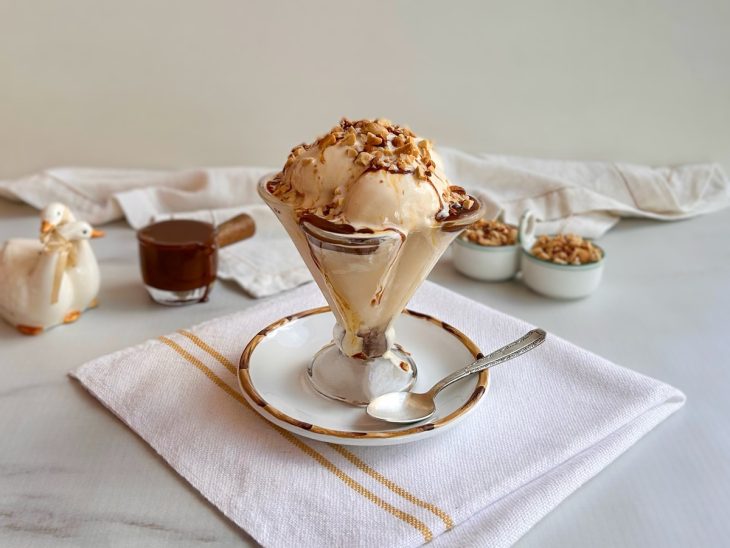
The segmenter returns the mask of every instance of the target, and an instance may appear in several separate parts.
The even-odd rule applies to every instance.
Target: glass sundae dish
[[[316,390],[325,396],[355,405],[366,405],[374,398],[387,392],[409,390],[415,383],[417,368],[408,350],[397,344],[393,323],[444,251],[459,232],[481,217],[481,205],[462,188],[448,182],[429,141],[415,136],[410,130],[383,119],[354,121],[345,120],[311,144],[302,144],[292,150],[282,171],[260,182],[258,192],[275,213],[289,234],[330,306],[336,319],[332,342],[318,352],[308,367],[307,376]]]

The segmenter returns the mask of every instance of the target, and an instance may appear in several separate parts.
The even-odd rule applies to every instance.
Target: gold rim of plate
[[[330,312],[330,307],[324,306],[307,310],[281,318],[263,329],[250,340],[244,349],[239,362],[238,372],[239,384],[242,391],[255,405],[261,411],[302,431],[323,435],[349,439],[378,439],[403,437],[443,427],[471,410],[487,391],[490,379],[489,369],[479,373],[476,386],[463,405],[448,415],[435,421],[400,430],[371,432],[338,430],[304,422],[290,416],[268,403],[254,387],[250,377],[249,366],[254,350],[266,337],[278,328],[305,317]],[[453,336],[466,347],[476,360],[483,355],[475,343],[460,331],[447,323],[427,314],[405,309],[402,313],[433,323]]]

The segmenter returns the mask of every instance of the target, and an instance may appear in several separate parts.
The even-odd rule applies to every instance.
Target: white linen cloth
[[[656,167],[610,162],[584,162],[527,158],[484,154],[472,155],[453,149],[438,149],[445,161],[450,180],[475,191],[495,210],[504,209],[507,222],[517,223],[523,212],[530,208],[543,222],[537,231],[542,233],[574,232],[589,238],[598,238],[618,222],[621,217],[639,217],[667,221],[684,219],[724,208],[730,203],[730,181],[719,164],[699,164],[663,167]]]
[[[263,545],[275,547],[324,546],[417,546],[431,540],[435,546],[509,546],[571,493],[606,466],[652,428],[684,404],[685,396],[673,387],[618,366],[552,335],[538,349],[507,366],[494,369],[491,389],[475,411],[458,426],[432,438],[410,444],[386,447],[345,447],[307,440],[276,429],[242,403],[234,368],[247,341],[263,327],[288,314],[324,304],[320,293],[312,283],[255,307],[88,362],[72,373],[95,397],[152,446],[177,471],[221,511]],[[485,353],[521,336],[531,326],[427,281],[408,306],[437,317],[465,332]]]
[[[730,182],[718,164],[702,164],[660,168],[605,162],[575,162],[522,158],[494,155],[473,155],[447,148],[439,148],[449,180],[473,191],[486,202],[488,217],[503,209],[507,223],[516,223],[523,211],[529,208],[543,221],[538,227],[538,233],[574,232],[595,239],[609,230],[622,216],[642,217],[660,220],[677,220],[717,210],[730,204]],[[194,212],[193,217],[219,222],[260,202],[256,189],[257,180],[273,169],[257,167],[233,167],[166,171],[71,168],[50,169],[21,179],[0,181],[0,197],[23,200],[38,209],[55,200],[67,204],[78,217],[94,224],[101,224],[124,217],[137,230],[154,219],[166,218],[174,214]],[[234,280],[253,296],[266,296],[303,283],[311,278],[282,230],[276,230],[273,215],[259,209],[256,220],[260,230],[251,241],[231,246],[221,257],[220,277]],[[262,249],[269,250],[265,255],[255,254]]]

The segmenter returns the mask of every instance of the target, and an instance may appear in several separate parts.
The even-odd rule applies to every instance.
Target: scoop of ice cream
[[[383,119],[352,121],[344,119],[337,126],[311,144],[302,144],[292,150],[284,168],[267,186],[268,190],[281,200],[292,205],[298,215],[315,215],[332,222],[373,229],[396,228],[404,232],[430,227],[468,210],[475,205],[462,188],[449,183],[441,168],[440,158],[435,154],[429,141],[415,136],[410,130]]]

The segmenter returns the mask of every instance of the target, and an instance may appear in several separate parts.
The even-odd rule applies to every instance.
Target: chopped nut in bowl
[[[520,250],[517,244],[518,238],[518,232],[517,227],[505,223],[498,219],[491,220],[481,219],[467,228],[454,242],[452,254],[455,268],[463,274],[475,279],[487,281],[501,281],[510,279],[515,276],[519,268]]]
[[[532,255],[539,259],[563,265],[583,265],[597,262],[601,260],[603,255],[601,249],[593,244],[592,242],[574,234],[559,234],[554,236],[541,235],[533,245],[530,251]]]
[[[605,259],[605,252],[592,242],[574,234],[545,235],[535,236],[535,220],[532,212],[528,211],[523,215],[519,228],[522,247],[522,258],[521,262],[522,278],[526,285],[537,292],[550,297],[562,299],[570,299],[588,296],[596,290],[601,281]]]
[[[481,219],[467,228],[460,237],[462,240],[467,241],[484,246],[503,246],[516,244],[518,232],[516,227],[504,223],[499,220],[491,220]]]

